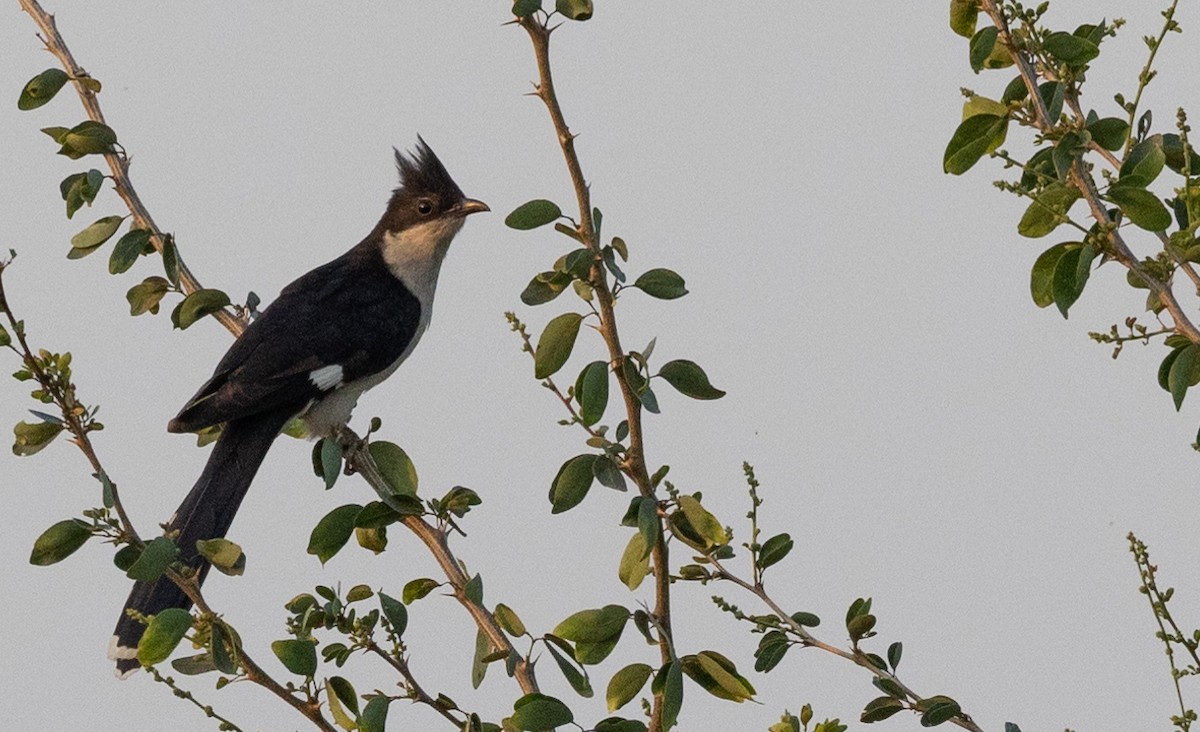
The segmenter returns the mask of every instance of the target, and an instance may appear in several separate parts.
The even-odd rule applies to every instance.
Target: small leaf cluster
[[[186,329],[202,318],[230,306],[230,297],[218,289],[200,289],[189,292],[181,285],[179,252],[172,236],[153,232],[134,221],[114,245],[108,263],[108,271],[115,275],[129,271],[140,258],[161,251],[163,275],[150,276],[128,290],[126,297],[132,316],[159,312],[163,298],[170,292],[184,296],[171,312],[172,325],[180,330]],[[106,155],[123,162],[127,157],[118,142],[116,132],[103,123],[88,119],[72,127],[49,127],[41,130],[61,146],[58,153],[74,160],[90,155]],[[68,220],[85,205],[91,207],[109,177],[93,168],[66,176],[59,185]],[[96,252],[119,232],[130,215],[108,215],[95,220],[72,237],[68,258],[80,259]],[[23,89],[17,107],[24,110],[37,108],[49,102],[70,78],[60,69],[48,69],[32,79]],[[100,82],[90,77],[80,77],[77,81],[93,94],[101,90]]]
[[[1154,132],[1152,113],[1139,109],[1143,91],[1156,74],[1151,63],[1166,34],[1182,30],[1174,18],[1175,2],[1165,12],[1162,33],[1144,39],[1151,53],[1134,95],[1115,94],[1116,113],[1084,107],[1083,94],[1088,71],[1123,22],[1085,23],[1070,30],[1049,28],[1043,21],[1048,3],[1030,9],[1017,2],[1003,2],[1004,28],[992,23],[976,30],[981,8],[977,0],[952,0],[950,18],[952,30],[970,39],[968,60],[975,73],[1011,67],[1018,58],[1022,63],[995,99],[967,91],[962,120],[944,151],[944,171],[956,175],[966,172],[985,155],[993,155],[1021,174],[1017,180],[997,182],[997,187],[1030,200],[1017,228],[1022,237],[1043,238],[1066,226],[1075,234],[1041,252],[1030,274],[1030,294],[1037,307],[1055,306],[1064,318],[1082,294],[1094,269],[1114,260],[1127,268],[1130,287],[1147,290],[1146,309],[1156,315],[1167,308],[1163,293],[1173,294],[1172,284],[1179,269],[1196,279],[1193,265],[1200,262],[1200,158],[1190,142],[1186,114],[1180,109],[1174,131]],[[1179,409],[1188,388],[1200,382],[1193,343],[1181,336],[1165,339],[1169,350],[1159,369],[1159,382]],[[1000,149],[1012,122],[1034,129],[1036,149],[1023,161]],[[1134,229],[1152,234],[1161,251],[1138,260],[1119,238]],[[1085,199],[1092,223],[1075,219],[1072,210]],[[1165,183],[1172,193],[1165,197],[1151,189]],[[1115,335],[1118,340],[1095,338],[1102,342],[1125,342]]]

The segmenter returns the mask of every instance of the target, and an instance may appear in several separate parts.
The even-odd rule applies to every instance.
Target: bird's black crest
[[[395,155],[401,186],[394,192],[398,195],[403,194],[413,195],[435,194],[444,202],[456,202],[464,197],[462,192],[433,151],[419,135],[418,144],[414,150],[406,154],[396,150]]]

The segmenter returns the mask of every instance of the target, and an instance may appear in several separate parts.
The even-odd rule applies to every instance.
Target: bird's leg
[[[349,476],[356,473],[353,457],[361,451],[366,451],[368,442],[366,438],[361,438],[351,429],[346,424],[342,424],[333,430],[330,438],[336,441],[341,448],[345,463],[344,474]]]

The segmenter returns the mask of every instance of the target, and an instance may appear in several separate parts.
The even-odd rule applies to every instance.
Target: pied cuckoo
[[[490,210],[483,202],[466,197],[427,144],[421,138],[412,154],[395,153],[401,184],[393,193],[383,216],[367,237],[343,255],[303,275],[282,290],[278,298],[248,325],[216,367],[214,374],[168,425],[169,432],[191,432],[217,425],[225,425],[198,480],[164,528],[181,550],[179,558],[202,582],[211,566],[197,551],[197,540],[224,537],[242,500],[273,441],[290,419],[300,416],[313,436],[330,436],[347,421],[360,395],[392,374],[409,355],[428,326],[439,271],[450,244],[468,214]],[[191,600],[170,580],[162,576],[154,582],[136,582],[118,622],[108,651],[120,679],[139,668],[136,648],[146,626],[127,611],[149,616],[168,608],[190,608]]]

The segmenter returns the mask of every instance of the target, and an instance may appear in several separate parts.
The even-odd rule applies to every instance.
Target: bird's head
[[[432,290],[441,263],[453,238],[462,226],[466,215],[491,210],[484,202],[466,197],[429,146],[418,136],[418,144],[412,152],[405,154],[397,150],[395,155],[400,177],[400,186],[394,190],[386,211],[376,230],[384,259],[393,273],[411,288]]]
[[[484,202],[466,197],[429,146],[418,135],[418,144],[413,152],[405,153],[395,150],[395,158],[400,177],[400,186],[394,190],[383,221],[385,231],[396,232],[440,220],[455,224],[455,232],[461,225],[462,219],[469,214],[491,210]]]

